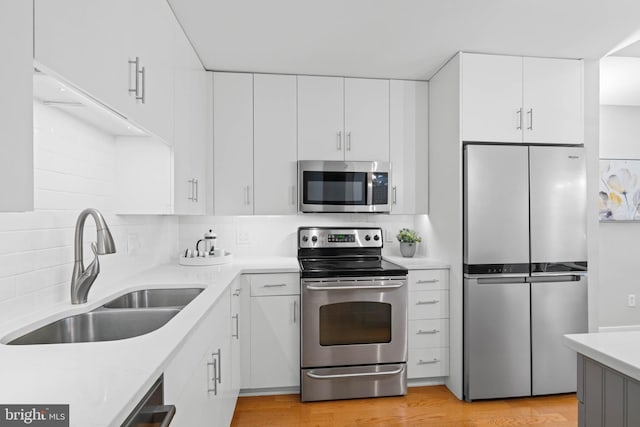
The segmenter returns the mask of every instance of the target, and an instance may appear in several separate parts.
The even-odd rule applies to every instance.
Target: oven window
[[[364,344],[387,343],[391,342],[391,304],[375,302],[346,302],[321,306],[319,312],[319,333],[321,346]]]
[[[349,205],[367,205],[367,172],[333,172],[311,171],[303,171],[303,203],[308,204]]]

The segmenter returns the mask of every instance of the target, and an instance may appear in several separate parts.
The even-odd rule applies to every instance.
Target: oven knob
[[[374,240],[377,241],[380,239],[379,235],[374,235]]]
[[[308,240],[308,236],[304,235],[302,238],[303,243],[304,242],[307,242]]]
[[[315,236],[312,236],[311,240],[313,240],[311,241],[315,243],[316,241],[317,243],[318,237],[314,235]]]
[[[366,241],[370,241],[371,239],[370,235],[366,235],[365,238]]]

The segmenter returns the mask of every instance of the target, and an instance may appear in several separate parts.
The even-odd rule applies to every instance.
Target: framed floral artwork
[[[599,208],[599,215],[600,221],[640,221],[640,160],[624,159],[600,159]]]

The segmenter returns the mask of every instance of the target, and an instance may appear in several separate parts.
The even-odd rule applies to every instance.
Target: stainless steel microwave
[[[300,212],[390,212],[390,162],[366,161],[298,161]]]

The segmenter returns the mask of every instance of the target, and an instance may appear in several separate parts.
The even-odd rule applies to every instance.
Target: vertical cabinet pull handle
[[[397,188],[398,187],[394,186],[392,188],[392,204],[397,204]]]
[[[528,125],[527,129],[529,130],[533,130],[533,110],[532,108],[527,111],[528,119]]]
[[[517,115],[517,125],[516,129],[519,130],[523,129],[522,128],[522,113],[523,109],[521,108],[516,111]]]
[[[142,66],[140,70],[141,78],[141,93],[139,96],[135,96],[137,100],[141,101],[142,105],[146,103],[146,70],[144,66]]]
[[[193,201],[193,197],[194,189],[193,180],[192,179],[188,180],[188,181],[190,189],[190,193],[188,198],[186,199]]]
[[[232,334],[232,338],[237,338],[235,339],[239,340],[239,314],[236,314],[232,316],[232,319],[236,319],[235,320],[236,331],[235,334]]]
[[[297,323],[297,300],[294,300],[293,303],[293,322],[294,324]]]
[[[346,137],[347,135],[347,140],[346,147],[347,151],[351,151],[351,132],[347,132]]]
[[[342,150],[342,131],[338,131],[337,134],[337,149],[338,151]]]
[[[199,194],[199,184],[198,179],[193,178],[195,190],[194,193],[194,197],[193,201],[197,203],[198,202]]]
[[[208,388],[208,392],[213,392],[215,396],[216,394],[217,396],[218,373],[218,364],[216,359],[215,358],[211,361],[213,362],[208,362],[207,365],[213,367],[213,375],[208,381],[210,380],[213,384],[213,388]]]
[[[221,365],[222,367],[221,358],[221,349],[219,348],[217,352],[211,354],[214,359],[217,357],[217,373],[216,377],[218,383],[221,383]]]
[[[140,64],[139,57],[135,57],[134,61],[130,59],[128,61],[130,69],[129,72],[129,86],[128,91],[130,95],[134,94],[137,100],[139,93],[139,84]],[[131,79],[131,65],[135,65],[134,70],[133,79]],[[133,87],[131,86],[133,82]]]

